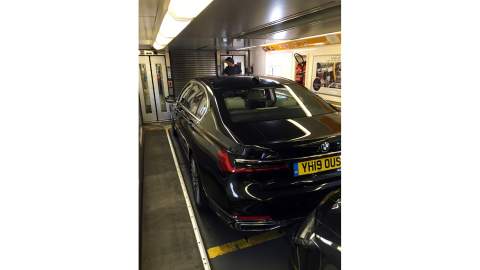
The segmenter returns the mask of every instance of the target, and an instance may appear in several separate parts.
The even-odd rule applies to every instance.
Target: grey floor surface
[[[203,267],[185,202],[167,138],[164,129],[145,129],[144,134],[144,169],[143,190],[142,243],[141,266],[142,270],[160,270],[165,269],[172,270],[203,269]]]
[[[142,253],[141,260],[142,270],[159,269],[203,269],[200,257],[186,207],[166,135],[165,130],[157,128],[145,130],[144,149],[144,181],[143,216]],[[215,270],[285,270],[289,269],[290,246],[288,239],[293,228],[287,228],[285,236],[259,245],[240,250],[217,257],[210,260],[210,267]],[[210,210],[197,210],[194,205],[194,210],[203,241],[206,249],[251,236],[260,233],[242,233],[235,231],[228,227]],[[177,140],[170,132],[171,137],[190,198],[192,198],[190,181],[184,155],[180,150]]]

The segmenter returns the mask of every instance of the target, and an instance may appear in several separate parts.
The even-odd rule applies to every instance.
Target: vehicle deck
[[[160,269],[174,270],[179,269],[203,269],[202,261],[195,238],[192,225],[187,210],[187,205],[182,192],[181,186],[167,137],[167,131],[173,144],[183,179],[192,202],[191,185],[189,174],[183,153],[180,149],[177,141],[171,133],[170,125],[145,126],[144,133],[144,170],[142,240],[141,270]],[[293,227],[269,232],[238,232],[225,225],[210,209],[200,210],[192,203],[193,208],[205,249],[208,253],[210,268],[216,270],[265,269],[285,270],[289,269],[290,246],[288,240]]]
[[[196,243],[190,219],[187,210],[167,138],[164,129],[146,127],[144,131],[143,146],[143,179],[142,202],[141,225],[141,269],[186,269],[203,269],[202,262]]]

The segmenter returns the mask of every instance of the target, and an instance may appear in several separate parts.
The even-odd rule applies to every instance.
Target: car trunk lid
[[[260,147],[269,149],[276,153],[278,158],[294,158],[325,153],[340,151],[340,113],[333,113],[293,119],[284,119],[258,122],[240,123],[231,125],[230,129],[243,145]],[[329,146],[327,150],[321,148],[323,142],[328,142]]]

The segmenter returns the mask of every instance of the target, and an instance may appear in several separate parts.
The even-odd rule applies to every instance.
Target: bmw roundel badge
[[[330,143],[326,141],[325,141],[321,143],[319,149],[320,152],[325,153],[329,151],[330,147]]]

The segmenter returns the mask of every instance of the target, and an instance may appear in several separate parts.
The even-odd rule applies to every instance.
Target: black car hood
[[[338,112],[327,114],[301,118],[285,119],[257,122],[230,124],[229,128],[242,144],[249,145],[265,145],[286,142],[305,141],[314,140],[330,136],[340,135],[340,113]]]

